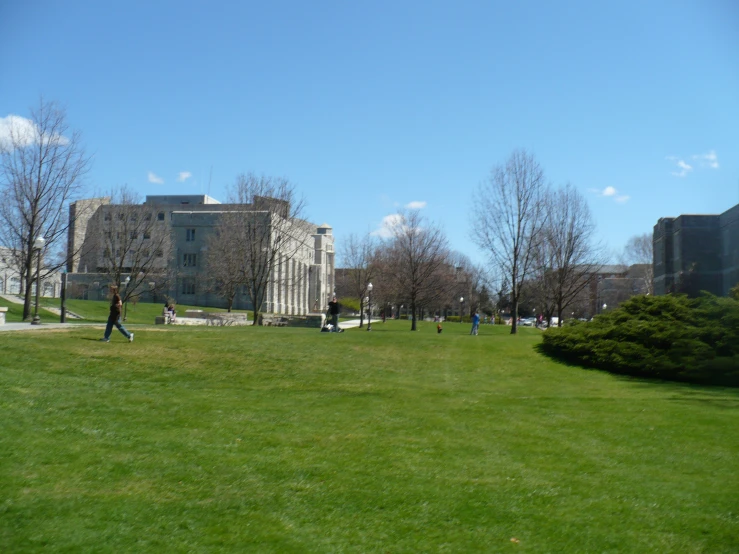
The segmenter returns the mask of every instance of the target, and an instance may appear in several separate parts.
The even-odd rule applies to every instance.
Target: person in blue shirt
[[[470,334],[473,335],[478,335],[478,331],[480,319],[479,312],[475,311],[472,317],[472,328]]]

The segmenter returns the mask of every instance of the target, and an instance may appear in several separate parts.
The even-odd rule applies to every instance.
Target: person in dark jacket
[[[339,306],[336,296],[329,302],[329,313],[331,317],[331,322],[333,326],[333,332],[339,332],[340,330],[338,326]]]
[[[111,300],[110,311],[104,336],[101,341],[106,342],[110,342],[110,334],[111,336],[113,325],[127,338],[129,342],[133,342],[134,334],[127,331],[120,321],[122,306],[122,301],[120,296],[118,293],[118,287],[111,285],[110,290],[112,296]]]

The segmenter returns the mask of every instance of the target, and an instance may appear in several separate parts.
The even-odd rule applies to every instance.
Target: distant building
[[[146,215],[165,227],[172,234],[172,260],[161,260],[173,270],[174,278],[166,290],[143,296],[143,300],[157,300],[156,295],[170,297],[183,304],[206,306],[225,306],[225,300],[208,290],[207,243],[208,236],[214,232],[222,214],[234,208],[205,195],[172,195],[168,196],[147,196],[144,205],[150,212]],[[301,236],[294,238],[302,243],[296,254],[276,267],[262,310],[268,312],[292,315],[300,315],[324,310],[334,289],[334,240],[331,227],[325,224],[319,226],[301,220],[295,228],[300,230]],[[68,263],[69,283],[85,298],[97,299],[106,297],[109,277],[102,271],[102,253],[99,241],[95,241],[93,221],[95,217],[110,222],[112,205],[109,198],[80,200],[70,206],[70,222],[68,251],[77,253]],[[237,309],[254,309],[244,289],[235,299],[233,307]],[[240,211],[262,213],[260,206],[239,206]]]
[[[670,217],[660,218],[654,228],[653,240],[654,250],[654,293],[661,295],[673,292],[684,292],[691,295],[696,295],[701,291],[707,291],[718,296],[727,296],[730,289],[739,282],[739,204],[719,215],[681,215],[674,218]]]
[[[20,295],[23,291],[23,284],[21,280],[21,275],[13,258],[11,249],[0,246],[0,294],[11,295]],[[61,289],[61,275],[58,271],[52,273],[45,278],[42,278],[42,286],[40,292],[40,296],[45,297],[59,297]],[[35,294],[36,283],[34,279],[32,286],[32,293]],[[44,272],[42,269],[42,277]]]

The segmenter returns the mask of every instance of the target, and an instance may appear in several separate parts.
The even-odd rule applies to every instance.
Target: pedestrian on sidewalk
[[[110,342],[110,334],[111,336],[113,325],[127,338],[129,342],[133,342],[134,334],[127,331],[120,321],[122,306],[122,301],[120,296],[118,293],[118,287],[111,285],[110,290],[112,296],[111,300],[110,311],[104,336],[101,341],[106,342]]]

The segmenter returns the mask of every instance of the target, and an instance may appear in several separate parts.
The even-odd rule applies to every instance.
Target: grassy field
[[[525,327],[519,336],[508,336],[509,328],[483,326],[479,337],[469,337],[467,324],[447,324],[439,336],[433,323],[421,323],[418,333],[409,333],[410,322],[373,323],[372,333],[353,329],[340,335],[293,328],[240,328],[136,327],[134,344],[114,333],[111,343],[99,343],[100,328],[0,333],[0,552],[141,552],[601,552],[739,552],[739,394],[737,390],[635,380],[553,363],[536,352],[540,332]]]

